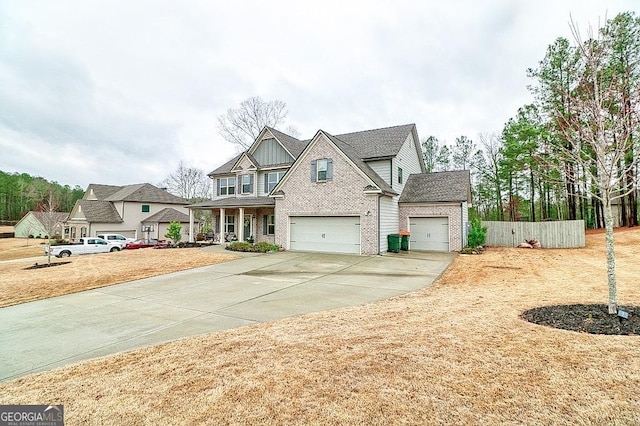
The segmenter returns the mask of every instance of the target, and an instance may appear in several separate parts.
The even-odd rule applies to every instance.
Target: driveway
[[[450,264],[456,254],[412,252],[381,256],[365,256],[283,252],[246,257],[224,263],[9,307],[0,309],[0,382],[39,371],[48,370],[80,361],[186,337],[319,311],[374,302],[407,293],[430,285]]]

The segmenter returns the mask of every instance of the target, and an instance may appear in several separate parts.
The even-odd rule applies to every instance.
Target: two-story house
[[[85,236],[92,236],[102,233],[117,233],[134,238],[150,238],[163,239],[169,223],[174,220],[183,223],[183,231],[186,235],[189,228],[188,202],[184,199],[147,183],[121,186],[90,184],[82,198],[76,202],[65,223],[64,237],[71,240]]]
[[[367,254],[375,254],[387,251],[387,236],[402,229],[415,230],[411,237],[412,249],[452,251],[462,248],[466,234],[467,208],[470,201],[469,171],[426,174],[416,127],[410,124],[386,128],[336,135],[320,130],[309,140],[302,141],[268,127],[264,128],[249,149],[209,174],[214,181],[215,195],[213,200],[189,206],[193,209],[211,209],[215,218],[215,230],[222,240],[236,238],[240,240],[269,241],[290,250]]]

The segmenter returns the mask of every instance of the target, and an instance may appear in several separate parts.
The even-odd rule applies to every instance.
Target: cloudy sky
[[[420,138],[432,135],[451,144],[461,134],[476,140],[480,132],[498,132],[519,107],[531,101],[525,69],[536,66],[556,37],[569,37],[570,14],[582,29],[637,7],[637,1],[568,0],[334,1],[265,1],[74,0],[7,0],[0,2],[0,171],[24,172],[68,185],[158,183],[182,161],[208,173],[232,157],[236,149],[218,134],[216,118],[248,97],[285,101],[289,112],[285,126],[294,125],[306,140],[319,129],[335,134],[416,122]]]

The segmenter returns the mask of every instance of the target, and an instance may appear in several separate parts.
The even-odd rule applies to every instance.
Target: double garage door
[[[436,251],[449,252],[449,224],[448,217],[439,217],[417,218],[409,217],[410,229],[410,249],[415,250]]]
[[[361,235],[360,218],[352,216],[292,216],[290,219],[290,250],[306,251],[340,253],[360,254]]]

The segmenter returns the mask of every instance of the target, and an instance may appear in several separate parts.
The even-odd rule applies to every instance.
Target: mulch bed
[[[45,268],[57,266],[71,263],[71,261],[64,261],[60,262],[56,262],[48,264],[47,263],[41,264],[36,263],[29,267],[23,269],[28,270],[29,270]]]
[[[615,335],[640,335],[640,307],[636,306],[620,307],[618,308],[628,313],[628,319],[623,319],[617,316],[609,314],[607,304],[576,304],[574,305],[556,305],[539,307],[523,312],[521,317],[530,322],[541,325],[567,330],[592,334]]]

